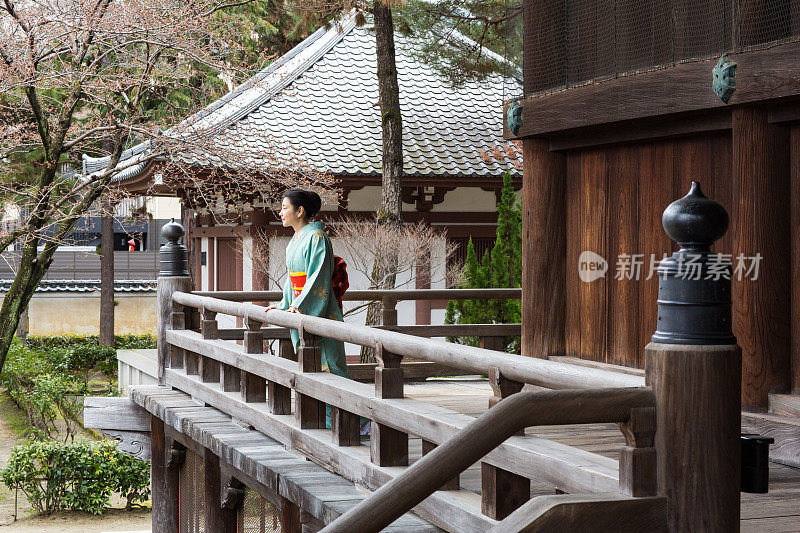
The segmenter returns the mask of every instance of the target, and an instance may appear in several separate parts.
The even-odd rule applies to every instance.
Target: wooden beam
[[[794,57],[800,54],[800,43],[791,42],[764,49],[731,54],[731,60],[737,64],[736,77],[736,90],[726,105],[712,91],[711,72],[718,58],[672,66],[662,69],[623,76],[543,95],[531,96],[521,100],[523,124],[516,137],[510,133],[504,121],[504,138],[510,139],[549,135],[555,132],[632,120],[708,110],[764,101],[771,101],[800,95],[800,63],[786,61],[786,57]]]

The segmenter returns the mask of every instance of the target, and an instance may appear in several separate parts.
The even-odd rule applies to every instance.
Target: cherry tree
[[[22,313],[52,261],[54,253],[84,213],[111,205],[126,194],[116,185],[122,173],[136,171],[146,165],[157,166],[165,177],[164,184],[185,190],[190,197],[212,204],[224,204],[244,198],[271,200],[287,187],[329,186],[331,180],[313,170],[289,150],[268,138],[243,147],[225,127],[209,119],[214,109],[196,113],[217,94],[226,79],[235,79],[243,73],[241,36],[250,34],[248,17],[232,16],[225,10],[245,5],[249,0],[0,0],[0,183],[0,212],[12,208],[19,214],[17,223],[0,228],[0,253],[13,246],[20,255],[16,276],[0,307],[0,370]],[[106,157],[103,167],[87,175],[67,169],[79,167],[83,153]]]

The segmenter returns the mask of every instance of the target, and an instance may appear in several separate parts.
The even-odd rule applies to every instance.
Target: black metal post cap
[[[726,233],[729,222],[728,214],[720,204],[706,197],[701,190],[698,182],[693,182],[687,195],[669,205],[662,214],[662,224],[667,234],[681,245],[681,249],[659,263],[658,270],[659,283],[657,328],[651,339],[656,343],[690,345],[724,345],[737,343],[732,331],[731,298],[731,266],[729,258],[709,252],[711,245]]]
[[[159,253],[160,271],[158,276],[189,276],[187,254],[187,248],[178,241],[185,235],[185,231],[181,224],[177,223],[173,218],[170,222],[164,225],[161,230],[161,234],[168,242],[161,246]]]
[[[689,193],[682,198],[671,203],[664,211],[662,217],[662,226],[669,237],[680,244],[682,251],[708,251],[713,243],[724,235],[728,228],[729,222],[729,217],[724,207],[715,201],[706,197],[701,190],[699,182],[693,181]]]

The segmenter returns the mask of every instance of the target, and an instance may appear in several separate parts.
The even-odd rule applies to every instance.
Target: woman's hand
[[[293,313],[302,314],[299,310],[299,309],[293,306],[290,306],[287,310],[287,312]]]
[[[265,307],[265,311],[268,311],[277,309],[277,305],[270,305]]]

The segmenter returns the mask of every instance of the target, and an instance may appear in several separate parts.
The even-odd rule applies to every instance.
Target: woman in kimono
[[[334,294],[331,280],[333,272],[334,262],[331,242],[324,230],[324,225],[320,222],[310,220],[318,213],[321,207],[321,199],[315,192],[301,190],[292,190],[285,193],[282,202],[280,216],[284,227],[292,227],[295,233],[286,249],[286,264],[289,276],[284,287],[282,300],[278,306],[270,306],[266,309],[277,309],[341,321],[343,320],[342,311]],[[321,351],[322,369],[344,377],[350,377],[347,371],[343,341],[320,337],[318,344]],[[299,336],[297,331],[292,330],[291,334],[294,346],[299,347]]]

